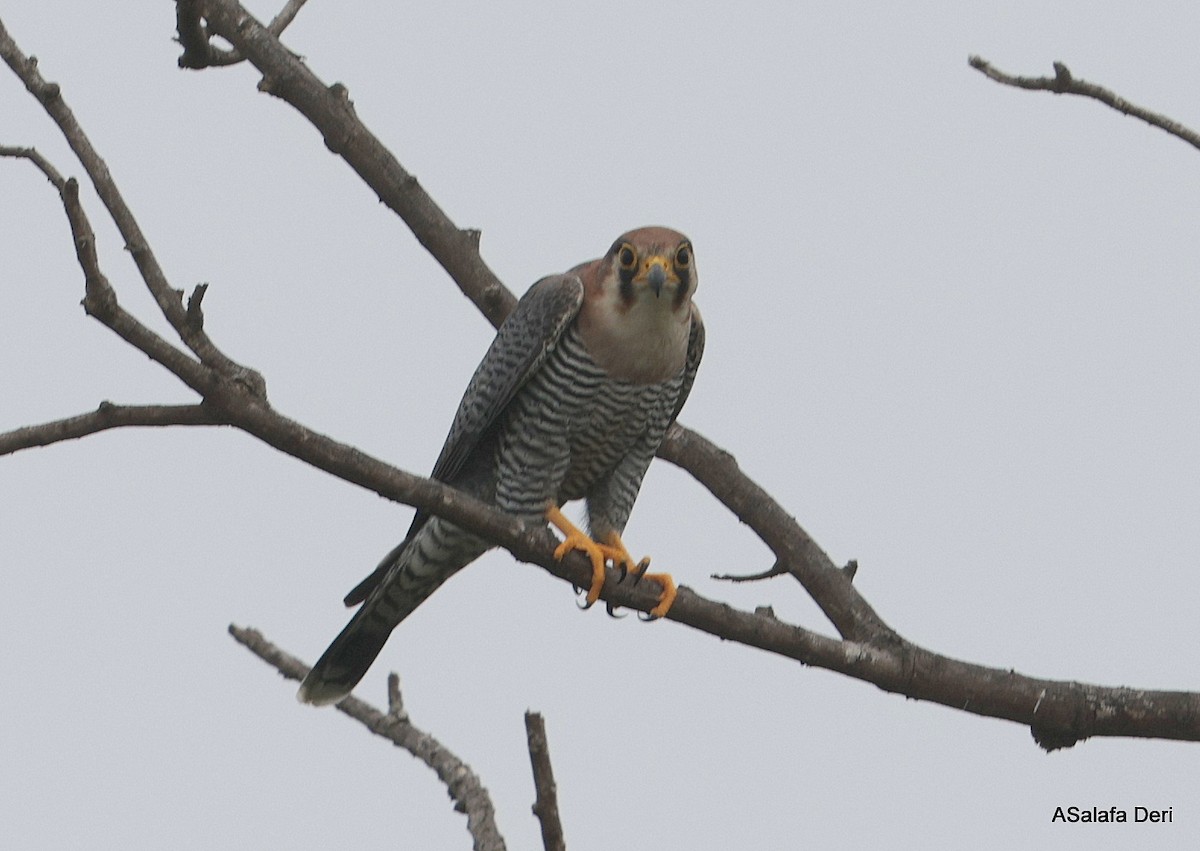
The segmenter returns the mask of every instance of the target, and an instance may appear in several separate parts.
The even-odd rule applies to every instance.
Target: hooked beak
[[[679,279],[672,269],[666,258],[657,255],[646,259],[640,272],[634,279],[635,283],[645,282],[653,292],[656,298],[660,296],[664,285],[669,281],[678,284]]]

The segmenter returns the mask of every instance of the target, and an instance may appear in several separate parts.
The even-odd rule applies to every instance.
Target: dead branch
[[[727,581],[735,584],[742,583],[760,581],[789,573],[787,568],[777,560],[771,567],[765,570],[749,574],[710,574],[711,579],[719,581]]]
[[[460,230],[354,113],[342,87],[328,87],[234,0],[213,0],[205,6],[209,30],[234,43],[265,77],[260,89],[287,102],[308,118],[325,137],[328,148],[347,162],[373,191],[393,209],[495,327],[515,305],[515,297],[498,281],[479,255],[479,232]],[[844,637],[886,636],[891,632],[823,551],[773,499],[739,471],[732,457],[677,423],[669,432],[658,455],[688,471],[758,534],[802,584]]]
[[[351,695],[336,705],[338,710],[361,723],[372,733],[407,751],[434,771],[445,786],[456,811],[467,814],[467,825],[477,851],[504,851],[506,846],[495,822],[495,813],[488,791],[470,767],[430,734],[416,727],[400,709],[399,678],[393,673],[389,678],[389,710],[386,714]],[[231,635],[241,644],[288,679],[300,681],[308,674],[309,667],[266,640],[259,631],[230,624],[228,628]]]
[[[193,69],[237,64],[245,60],[237,49],[222,49],[212,44],[201,17],[199,0],[181,0],[176,3],[178,42],[184,50],[178,61],[179,67]],[[267,26],[268,31],[278,37],[294,19],[308,0],[289,0],[285,6]]]
[[[226,424],[217,413],[201,405],[118,405],[103,400],[96,410],[75,416],[37,425],[20,428],[0,435],[0,457],[23,449],[46,446],[63,441],[77,439],[109,429],[125,427],[158,427],[176,425],[219,425]]]
[[[693,432],[676,425],[659,454],[687,470],[769,544],[779,562],[799,580],[844,637],[839,640],[779,621],[767,611],[752,614],[709,600],[683,587],[667,618],[714,635],[868,681],[888,691],[1026,725],[1045,748],[1063,747],[1090,736],[1105,735],[1200,740],[1200,695],[1182,692],[1152,692],[1043,680],[951,659],[911,644],[886,625],[850,583],[850,572],[837,567],[791,517],[738,467],[733,457]],[[545,527],[525,528],[519,521],[439,483],[406,473],[284,417],[269,405],[259,383],[246,379],[246,369],[219,355],[182,304],[182,292],[170,288],[107,171],[70,114],[56,85],[43,80],[33,62],[20,53],[0,24],[0,51],[68,138],[133,252],[140,273],[191,354],[164,341],[123,310],[95,260],[94,241],[72,180],[61,191],[84,273],[89,313],[177,375],[227,422],[304,462],[392,499],[444,517],[579,587],[591,577],[585,557],[575,554],[560,563],[553,559],[553,538]],[[329,147],[345,159],[407,223],[493,323],[501,320],[514,299],[478,256],[478,233],[457,229],[386,149],[361,125],[341,87],[327,87],[233,0],[207,0],[207,29],[229,41],[265,75],[264,89],[291,102],[321,130]],[[620,584],[614,570],[601,595],[609,604],[648,611],[656,601],[653,589]]]
[[[65,184],[65,180],[62,176],[47,159],[34,148],[28,147],[0,146],[0,157],[22,158],[30,160],[45,175],[52,185],[61,192]]]
[[[674,426],[658,454],[686,469],[756,532],[803,585],[845,638],[861,638],[867,643],[837,642],[796,627],[786,627],[804,648],[796,653],[812,664],[841,666],[841,650],[861,662],[864,649],[876,663],[886,658],[894,668],[879,679],[868,678],[885,689],[935,700],[985,714],[1019,712],[1040,742],[1051,747],[1084,738],[1085,727],[1097,736],[1098,723],[1077,723],[1081,718],[1113,720],[1125,711],[1094,713],[1095,687],[1085,687],[1088,697],[1074,693],[1070,683],[1044,687],[1042,681],[946,659],[907,643],[885,624],[851,584],[853,570],[841,570],[777,503],[739,470],[733,457],[680,425]],[[307,117],[323,135],[328,148],[343,158],[400,217],[495,326],[503,319],[514,300],[478,256],[478,233],[460,231],[358,118],[342,85],[327,86],[234,0],[211,0],[204,10],[210,29],[235,45],[265,76],[259,89],[283,99]],[[1194,708],[1200,707],[1200,696],[1183,693],[1159,693],[1173,720],[1195,728]],[[685,618],[685,612],[671,612],[676,619],[728,638],[732,624]],[[746,643],[755,644],[756,627],[781,625],[767,617],[736,613],[759,622],[743,636]],[[1050,705],[1072,704],[1073,709],[1051,719],[1045,714]],[[981,699],[979,685],[994,687],[993,700]],[[1008,686],[1019,680],[1024,687],[1019,698]],[[953,702],[946,701],[945,687],[958,692]],[[702,599],[688,589],[686,599],[698,602]],[[957,671],[949,682],[943,678],[948,670]],[[1105,696],[1129,695],[1126,689]],[[1070,731],[1056,739],[1059,727]],[[1139,708],[1129,715],[1144,718]],[[443,255],[448,250],[467,257]],[[926,671],[940,672],[926,679]]]
[[[1200,134],[1166,116],[1153,112],[1128,101],[1106,88],[1074,77],[1065,64],[1057,61],[1053,63],[1055,77],[1036,77],[1016,76],[1001,72],[981,57],[972,54],[968,60],[970,65],[998,83],[1022,89],[1050,91],[1056,94],[1069,94],[1087,97],[1097,100],[1122,113],[1139,119],[1185,141],[1195,147],[1200,149]]]
[[[265,383],[258,373],[231,360],[214,345],[202,328],[188,322],[181,290],[172,289],[132,212],[124,200],[106,164],[97,152],[61,95],[59,85],[44,80],[37,66],[37,60],[23,55],[0,21],[0,55],[55,122],[87,173],[97,193],[122,236],[143,280],[165,317],[184,343],[203,364],[219,375],[236,380],[256,395],[265,397]],[[84,235],[94,241],[90,234],[76,228],[76,217],[86,226],[86,219],[80,215],[71,218],[77,244]],[[70,191],[71,181],[67,181],[63,191]],[[188,383],[203,396],[203,391]]]
[[[494,326],[498,326],[516,303],[516,297],[500,282],[478,253],[480,231],[459,228],[371,131],[359,121],[345,87],[340,84],[326,85],[292,52],[236,2],[206,2],[203,6],[207,31],[227,40],[263,74],[258,89],[292,104],[322,134],[327,148],[345,160],[381,200],[407,224],[415,236]]]
[[[540,713],[526,712],[525,716],[528,744],[536,792],[536,799],[532,809],[535,816],[540,820],[544,851],[565,851],[565,842],[557,804],[557,792],[550,760],[544,720]]]

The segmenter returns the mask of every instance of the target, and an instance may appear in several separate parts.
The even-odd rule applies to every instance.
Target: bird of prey
[[[621,235],[603,257],[535,282],[503,323],[466,390],[431,476],[528,522],[549,522],[566,537],[554,554],[559,560],[574,549],[588,554],[594,572],[585,605],[596,602],[604,582],[606,563],[659,583],[663,589],[651,616],[662,617],[676,598],[671,576],[646,572],[650,559],[635,562],[620,539],[645,473],[666,432],[689,395],[704,347],[704,325],[692,298],[698,283],[691,242],[676,230],[649,226]],[[359,682],[382,649],[392,630],[443,582],[494,545],[442,518],[418,511],[405,538],[344,600],[347,606],[363,603],[306,677],[297,695],[302,702],[323,705],[340,701]],[[586,499],[589,535],[572,525],[560,510],[564,502]]]

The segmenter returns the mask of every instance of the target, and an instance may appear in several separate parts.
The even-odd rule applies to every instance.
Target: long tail
[[[346,697],[364,676],[381,651],[392,631],[399,621],[384,617],[378,606],[372,605],[373,600],[369,600],[355,614],[322,655],[301,684],[297,697],[302,702],[321,706],[335,703]]]
[[[302,702],[321,706],[335,703],[346,697],[364,676],[381,651],[393,629],[453,574],[485,551],[488,545],[478,538],[438,518],[432,518],[407,545],[393,550],[394,562],[387,570],[377,569],[370,579],[379,574],[379,580],[361,607],[322,655],[301,684],[297,697]]]

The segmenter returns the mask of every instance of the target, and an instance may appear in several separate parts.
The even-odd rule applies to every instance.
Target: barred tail
[[[336,703],[346,697],[364,676],[379,654],[398,621],[382,617],[373,599],[364,604],[326,650],[302,682],[297,697],[302,702],[320,706]]]
[[[364,676],[381,651],[393,629],[455,572],[475,559],[489,547],[486,542],[438,518],[433,518],[409,541],[392,552],[392,564],[387,559],[359,588],[374,586],[363,604],[317,662],[301,684],[297,697],[302,702],[320,706],[335,703],[346,697]]]

